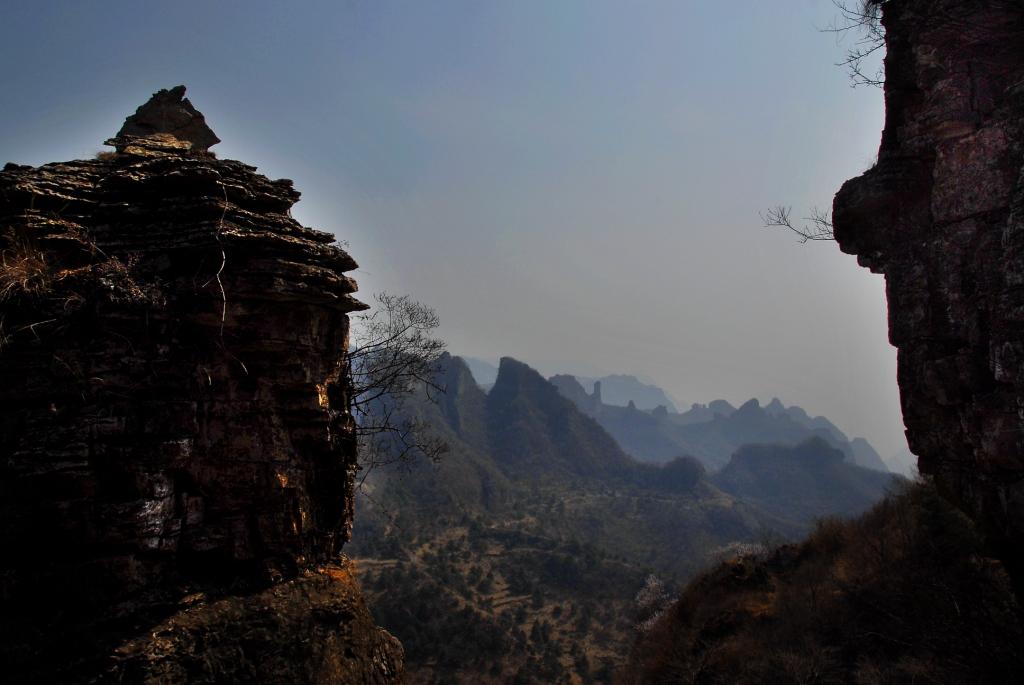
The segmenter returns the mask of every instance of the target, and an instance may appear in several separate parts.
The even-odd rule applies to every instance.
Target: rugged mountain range
[[[763,527],[773,525],[790,532],[800,528],[800,523],[773,519],[724,495],[708,480],[700,463],[684,456],[665,465],[646,464],[629,457],[597,422],[583,413],[537,372],[512,358],[503,358],[495,387],[486,394],[477,387],[465,363],[457,357],[446,358],[439,377],[448,390],[435,404],[424,397],[403,409],[414,413],[450,445],[450,452],[437,464],[415,463],[397,471],[378,470],[366,479],[374,499],[398,497],[407,503],[398,514],[400,520],[432,520],[423,514],[424,510],[435,513],[442,502],[459,515],[516,516],[522,500],[543,492],[589,492],[571,504],[563,500],[565,515],[558,521],[546,521],[542,526],[572,529],[574,516],[596,520],[604,517],[596,503],[607,498],[653,496],[668,498],[657,505],[670,509],[681,500],[689,510],[695,502],[714,512],[702,525],[712,532],[727,521],[738,537],[752,536]],[[694,549],[681,549],[679,541],[670,536],[657,556],[664,557],[662,567],[681,573],[695,567]],[[630,532],[613,527],[599,527],[608,544],[629,547],[631,537],[657,534],[643,529],[659,525],[638,518]],[[373,512],[360,523],[370,525]]]
[[[613,374],[600,377],[575,376],[588,393],[595,392],[601,397],[604,403],[615,406],[627,406],[631,403],[640,409],[651,410],[661,407],[672,413],[677,413],[676,404],[666,391],[652,383],[645,382],[633,375],[621,374]],[[465,361],[478,385],[486,391],[490,390],[496,380],[499,368],[486,360],[472,357],[460,357]]]
[[[439,464],[413,463],[403,468],[373,471],[366,479],[351,550],[362,573],[377,620],[403,640],[411,682],[431,682],[448,677],[477,682],[551,682],[563,677],[605,680],[625,655],[620,646],[631,639],[632,598],[651,572],[677,584],[730,550],[771,537],[794,538],[808,531],[814,516],[864,509],[881,496],[890,477],[853,466],[823,441],[749,456],[742,452],[719,474],[710,478],[700,461],[681,455],[658,466],[632,459],[598,421],[584,413],[551,382],[523,363],[504,357],[491,392],[482,392],[463,359],[444,358],[438,382],[448,390],[434,403],[423,397],[403,408],[431,426],[452,448]],[[784,502],[800,489],[812,494],[803,507],[786,509]],[[835,501],[821,494],[836,491]]]
[[[820,438],[841,451],[850,463],[884,472],[889,469],[867,441],[862,438],[851,440],[824,416],[812,417],[798,406],[785,407],[776,397],[763,408],[754,398],[737,409],[724,400],[717,400],[706,405],[695,404],[686,413],[674,414],[661,407],[647,412],[634,405],[619,407],[603,403],[599,389],[589,394],[574,376],[558,375],[549,379],[563,395],[573,401],[579,409],[599,422],[631,456],[647,462],[660,463],[684,454],[697,458],[711,471],[724,467],[737,449],[748,444],[796,445],[814,437]]]
[[[652,383],[647,383],[632,375],[622,374],[614,374],[596,378],[577,376],[577,380],[590,392],[596,392],[605,404],[616,406],[627,406],[631,404],[643,410],[653,410],[663,406],[669,413],[678,413],[676,405],[666,391]]]

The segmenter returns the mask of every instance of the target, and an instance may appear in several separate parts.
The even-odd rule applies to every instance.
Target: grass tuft
[[[43,253],[20,241],[0,253],[0,302],[5,302],[16,298],[28,296],[37,296],[45,293],[52,287],[53,275],[47,264]]]

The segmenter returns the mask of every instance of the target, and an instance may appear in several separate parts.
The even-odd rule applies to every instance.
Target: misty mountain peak
[[[852,455],[852,461],[857,465],[879,471],[888,472],[889,470],[888,466],[871,444],[864,437],[855,437],[849,442]]]
[[[736,411],[736,414],[742,416],[763,413],[757,398],[752,398],[739,407]]]
[[[442,372],[443,383],[447,393],[454,391],[460,394],[466,391],[463,389],[469,386],[479,389],[473,374],[469,366],[461,356],[453,356],[446,352],[439,358],[439,367]]]
[[[499,369],[491,394],[513,391],[532,391],[545,393],[549,388],[553,391],[554,389],[538,372],[526,364],[510,357],[501,357],[499,364]]]
[[[720,399],[718,400],[714,400],[707,405],[707,408],[714,414],[719,414],[723,416],[728,416],[737,410],[728,401]]]
[[[587,394],[585,389],[575,376],[567,374],[558,374],[548,378],[548,381],[567,392],[586,396]]]

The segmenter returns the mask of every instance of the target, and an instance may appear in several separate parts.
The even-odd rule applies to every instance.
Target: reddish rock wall
[[[909,443],[923,473],[934,475],[938,484],[986,527],[1020,577],[1024,534],[1024,137],[1024,3],[1020,0],[892,0],[883,5],[886,37],[886,122],[876,167],[843,185],[834,202],[835,235],[843,251],[857,255],[859,263],[886,277],[891,342],[899,349],[898,379]]]
[[[354,581],[337,565],[352,524],[355,449],[345,374],[349,313],[365,307],[352,297],[357,284],[343,274],[357,265],[327,234],[304,227],[289,216],[299,194],[288,180],[271,181],[241,162],[217,160],[204,150],[214,136],[190,104],[183,116],[198,116],[200,144],[160,130],[111,140],[119,151],[93,159],[31,168],[8,164],[0,174],[2,345],[0,356],[0,542],[3,548],[1,625],[6,680],[77,682],[101,674],[114,679],[124,654],[133,653],[135,675],[146,674],[138,655],[152,652],[153,625],[189,625],[191,648],[171,651],[158,661],[166,682],[219,681],[201,665],[237,674],[249,671],[277,682],[390,682],[400,669],[401,647],[373,626]],[[274,671],[267,643],[314,661],[294,664],[294,674]],[[254,639],[243,623],[268,610],[281,617],[274,632]],[[229,614],[242,621],[234,635],[221,629]],[[185,90],[158,93],[161,107]],[[243,655],[247,665],[222,666]],[[191,662],[173,665],[178,651]],[[179,130],[198,129],[175,119]]]

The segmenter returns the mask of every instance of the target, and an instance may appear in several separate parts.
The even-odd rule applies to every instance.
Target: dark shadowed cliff
[[[9,164],[0,173],[2,344],[0,351],[0,538],[3,548],[0,632],[6,682],[396,682],[401,676],[402,647],[374,625],[340,550],[350,536],[356,456],[347,390],[346,353],[350,312],[365,308],[351,296],[357,285],[343,274],[357,265],[326,233],[304,227],[289,216],[299,194],[288,180],[271,181],[238,161],[217,160],[206,149],[218,140],[178,88],[161,92],[129,119],[115,140],[116,154],[34,168]]]
[[[951,0],[893,0],[884,5],[883,22],[886,32],[886,121],[876,166],[843,185],[834,202],[835,236],[843,250],[886,278],[891,342],[898,348],[898,377],[907,436],[922,473],[935,476],[936,482],[1003,544],[1004,555],[1019,569],[1024,532],[1024,176],[1024,4],[1018,0],[990,0],[968,3]]]

